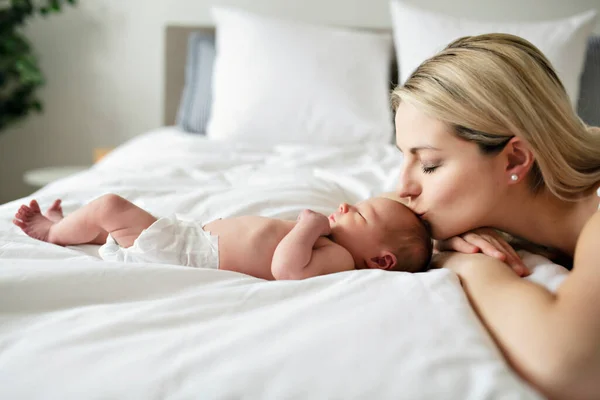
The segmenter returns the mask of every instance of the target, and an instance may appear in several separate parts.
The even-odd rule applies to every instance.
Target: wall
[[[41,65],[48,81],[41,93],[46,113],[28,119],[20,125],[0,134],[0,204],[28,194],[34,189],[22,183],[22,174],[28,169],[45,166],[91,164],[93,148],[115,146],[140,133],[160,125],[162,120],[163,32],[166,24],[210,24],[210,4],[236,5],[246,9],[278,16],[350,26],[389,27],[388,0],[113,0],[80,0],[77,7],[47,19],[39,18],[29,24],[27,31],[41,59]],[[600,0],[503,0],[489,1],[467,0],[406,0],[426,8],[450,14],[489,19],[538,19],[562,17],[592,8],[600,9]]]

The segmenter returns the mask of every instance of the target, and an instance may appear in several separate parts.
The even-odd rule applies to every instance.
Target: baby
[[[58,199],[43,216],[37,202],[33,199],[29,206],[23,204],[16,214],[13,222],[32,238],[63,246],[89,243],[103,245],[99,251],[102,258],[109,261],[150,262],[230,270],[269,280],[280,279],[301,279],[348,270],[373,268],[398,271],[416,272],[425,270],[428,266],[432,251],[432,243],[428,231],[419,218],[401,203],[387,198],[373,198],[354,205],[342,203],[336,212],[328,216],[308,210],[302,211],[296,221],[291,221],[255,216],[245,216],[221,219],[204,224],[172,217],[158,219],[120,196],[113,194],[107,194],[91,202],[64,218]]]

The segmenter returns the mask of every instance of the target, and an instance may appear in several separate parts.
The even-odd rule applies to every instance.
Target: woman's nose
[[[405,174],[402,174],[399,179],[398,185],[396,191],[397,195],[402,198],[413,198],[420,195],[421,191],[420,185]]]
[[[350,206],[346,203],[341,203],[339,207],[339,212],[342,214],[344,214],[348,212],[350,208]]]

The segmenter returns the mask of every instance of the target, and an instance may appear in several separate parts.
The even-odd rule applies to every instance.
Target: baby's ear
[[[395,267],[397,263],[397,259],[395,255],[387,250],[383,250],[378,256],[373,257],[369,260],[367,260],[367,264],[369,268],[374,269],[378,269],[391,270]]]

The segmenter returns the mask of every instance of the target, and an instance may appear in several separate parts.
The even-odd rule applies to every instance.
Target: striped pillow
[[[185,84],[180,102],[176,120],[177,125],[185,131],[192,133],[205,134],[211,108],[212,96],[212,73],[215,56],[215,39],[214,34],[203,32],[194,32],[189,35],[188,42],[185,78]]]
[[[578,114],[587,125],[600,126],[600,35],[589,37],[586,58],[583,73],[580,82],[580,94],[578,104]]]

